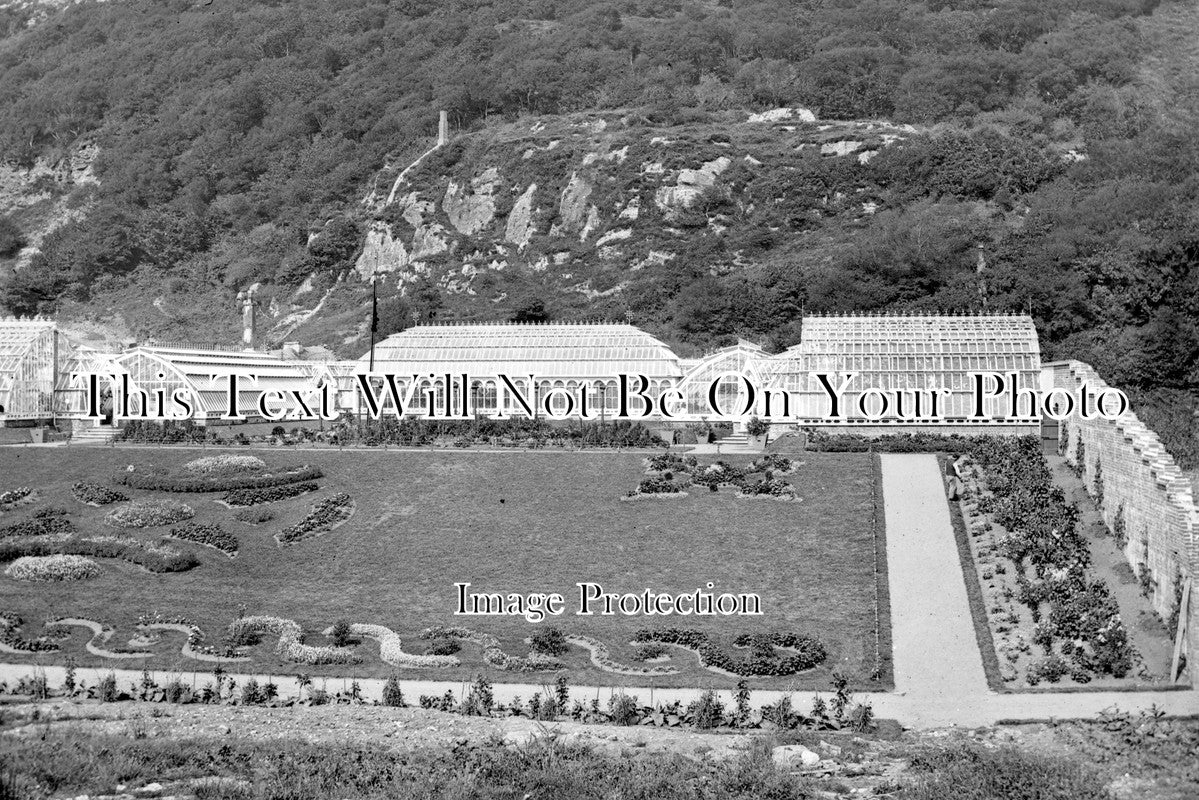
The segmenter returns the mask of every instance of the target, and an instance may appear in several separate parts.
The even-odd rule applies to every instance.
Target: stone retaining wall
[[[1106,420],[1095,416],[1085,420],[1076,412],[1065,424],[1065,457],[1068,462],[1077,466],[1080,443],[1083,450],[1084,482],[1092,494],[1102,490],[1102,513],[1109,530],[1116,531],[1122,522],[1126,543],[1123,551],[1135,573],[1147,568],[1153,584],[1151,597],[1155,611],[1167,620],[1175,609],[1182,579],[1199,575],[1199,515],[1190,481],[1163,446],[1157,435],[1129,411],[1119,420]],[[1076,392],[1084,380],[1095,393],[1108,386],[1093,368],[1082,362],[1070,361],[1043,365],[1047,377],[1051,378],[1053,386]],[[1199,603],[1192,599],[1189,630],[1191,675],[1199,663]]]

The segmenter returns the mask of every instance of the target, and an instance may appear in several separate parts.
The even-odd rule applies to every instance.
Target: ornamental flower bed
[[[435,626],[423,630],[420,635],[420,639],[456,638],[473,642],[481,647],[484,661],[490,666],[506,671],[527,672],[556,670],[564,667],[557,659],[531,651],[527,657],[507,655],[500,646],[497,638],[487,634],[460,627]]]
[[[15,580],[37,582],[81,581],[98,576],[101,571],[98,565],[90,559],[77,555],[55,554],[44,556],[25,556],[17,559],[6,568],[4,573]]]
[[[45,514],[35,514],[34,516],[22,521],[0,529],[0,539],[12,537],[27,537],[63,535],[73,533],[75,528],[71,521],[62,516]]]
[[[989,519],[1007,532],[995,532],[990,523],[973,524],[973,544],[981,569],[981,582],[992,591],[988,620],[1000,654],[1013,664],[1025,663],[1027,682],[1033,684],[1062,677],[1057,658],[1067,665],[1069,676],[1077,683],[1089,683],[1092,674],[1122,678],[1131,671],[1135,654],[1115,601],[1105,583],[1091,576],[1088,542],[1078,527],[1078,511],[1055,485],[1038,438],[980,437],[967,457],[954,466],[965,481],[971,502],[963,504],[963,510]],[[1047,659],[1028,666],[1029,639],[1043,650]],[[1024,605],[1033,624],[1030,632],[1024,619],[1005,597]],[[1010,665],[1001,677],[1011,682],[1019,675]],[[1013,626],[1024,629],[1013,634]]]
[[[683,491],[683,487],[664,475],[648,477],[642,480],[636,489],[629,492],[624,499],[635,499],[641,497],[686,497],[687,493]]]
[[[186,504],[168,500],[141,500],[114,509],[105,516],[105,521],[109,526],[124,528],[141,528],[168,525],[194,517],[194,510]]]
[[[73,484],[71,488],[72,495],[78,501],[87,505],[98,506],[106,505],[116,502],[123,502],[128,501],[129,497],[122,493],[94,483],[81,481]]]
[[[114,477],[117,482],[138,489],[179,493],[227,492],[238,489],[260,489],[319,479],[323,474],[319,468],[308,465],[285,468],[268,473],[246,472],[227,474],[200,474],[185,470],[182,475],[130,465],[127,469]]]
[[[236,536],[226,531],[218,525],[206,525],[188,522],[181,526],[172,528],[169,535],[174,538],[212,547],[232,557],[237,554],[239,547],[239,542]]]
[[[192,555],[167,547],[144,543],[127,536],[104,536],[80,537],[69,535],[54,535],[0,543],[0,562],[12,561],[27,556],[46,556],[60,554],[88,556],[94,558],[115,558],[135,564],[151,572],[162,573],[186,571],[198,565],[199,561]]]
[[[218,475],[222,476],[261,472],[266,469],[266,463],[256,456],[248,455],[221,454],[196,459],[185,464],[183,468],[190,472],[202,475]]]
[[[318,483],[310,482],[305,482],[261,489],[241,489],[228,492],[223,498],[223,502],[230,506],[250,506],[293,498],[319,489]]]
[[[228,636],[232,641],[247,641],[266,633],[277,634],[279,638],[275,648],[275,653],[291,662],[311,665],[350,664],[361,662],[361,658],[348,648],[342,648],[327,646],[312,646],[304,644],[304,633],[301,627],[292,620],[268,616],[251,616],[237,619],[229,625]]]
[[[275,537],[280,544],[293,543],[314,534],[328,531],[348,519],[353,511],[352,499],[347,493],[339,493],[315,504],[304,519],[294,525],[286,527]]]
[[[693,455],[685,458],[675,453],[668,452],[648,457],[645,462],[647,472],[667,472],[686,473],[698,467],[698,461]]]
[[[20,616],[10,613],[0,613],[0,644],[11,650],[30,653],[53,652],[60,650],[58,643],[45,636],[34,639],[26,639],[19,634],[24,621]]]
[[[443,668],[456,666],[461,662],[457,657],[450,655],[414,654],[408,653],[403,650],[401,637],[385,626],[365,624],[351,624],[350,629],[352,634],[374,639],[379,643],[381,661],[397,667],[418,669],[423,668]]]
[[[744,659],[736,658],[711,640],[704,632],[692,629],[671,629],[656,630],[638,629],[633,638],[635,642],[657,642],[684,647],[698,653],[702,665],[710,669],[719,670],[742,676],[783,676],[795,674],[819,665],[828,656],[825,647],[816,638],[792,633],[742,634],[734,641],[737,646],[752,648],[750,656]],[[779,656],[774,647],[782,647],[795,652]]]

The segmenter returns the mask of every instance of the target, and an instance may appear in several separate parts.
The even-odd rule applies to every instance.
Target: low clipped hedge
[[[320,489],[316,482],[305,482],[272,487],[261,489],[239,489],[228,492],[223,498],[223,502],[231,506],[251,506],[293,498]]]
[[[806,446],[806,450],[820,452],[868,452],[891,453],[927,453],[942,452],[960,454],[969,452],[973,446],[971,437],[955,434],[934,434],[921,432],[867,437],[860,434],[847,433],[831,434],[817,431],[810,434]]]
[[[305,465],[265,474],[231,474],[209,475],[179,474],[155,471],[140,471],[135,469],[116,474],[115,480],[119,483],[138,489],[181,493],[186,492],[202,493],[248,489],[263,489],[319,479],[324,475],[319,468],[309,465]]]

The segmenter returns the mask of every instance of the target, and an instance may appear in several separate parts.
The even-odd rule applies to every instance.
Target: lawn
[[[737,499],[728,487],[714,493],[694,487],[684,500],[619,500],[644,475],[643,455],[630,453],[275,450],[255,450],[271,467],[310,462],[325,471],[319,492],[271,504],[278,517],[259,527],[236,522],[217,493],[176,495],[120,488],[132,497],[180,498],[196,509],[195,523],[219,524],[240,538],[240,552],[233,560],[208,547],[171,542],[199,557],[202,565],[185,573],[153,574],[125,562],[103,559],[101,576],[81,583],[27,584],[0,574],[0,611],[16,612],[26,620],[23,636],[41,635],[40,622],[51,617],[84,617],[118,628],[108,645],[126,646],[140,613],[184,616],[204,629],[209,643],[217,643],[238,612],[288,617],[303,626],[312,645],[327,642],[318,632],[338,620],[385,625],[401,635],[406,652],[424,652],[418,632],[429,625],[462,625],[496,636],[507,653],[524,656],[533,626],[522,617],[455,617],[455,582],[470,581],[473,592],[559,592],[567,598],[567,613],[540,624],[600,639],[618,662],[632,663],[632,635],[637,628],[698,627],[727,647],[742,632],[794,632],[818,637],[829,653],[822,667],[794,676],[750,679],[755,688],[827,688],[831,670],[841,670],[861,689],[888,685],[870,678],[878,668],[877,619],[887,620],[887,608],[876,609],[875,471],[871,455],[804,453],[799,471],[786,477],[804,498],[800,503]],[[174,468],[201,454],[198,449],[0,448],[1,490],[24,484],[39,489],[39,503],[0,514],[0,526],[12,524],[49,504],[66,507],[79,530],[114,533],[101,521],[105,510],[82,505],[70,496],[71,483],[84,479],[109,484],[113,473],[134,462]],[[691,592],[713,581],[716,592],[760,594],[763,614],[758,617],[575,616],[577,584],[586,580],[616,592]],[[353,518],[329,533],[280,549],[272,536],[304,515],[315,501],[346,491],[357,505]],[[271,638],[250,649],[256,668],[290,674],[386,676],[392,672],[370,639],[360,643],[361,664],[305,668],[279,660]],[[485,671],[495,681],[542,682],[553,674],[504,672],[484,667],[478,646],[464,644],[459,668],[402,671],[403,676],[461,680]],[[702,668],[693,653],[669,648],[676,675],[653,678],[658,686],[731,686],[737,678]],[[586,651],[575,646],[563,658],[575,683],[645,685],[648,677],[615,675],[593,665]],[[171,632],[152,648],[151,668],[209,671],[212,665],[179,656],[183,636]],[[71,654],[80,664],[128,667],[142,662],[104,660],[83,649],[89,635],[76,627],[61,652],[40,657],[58,662]],[[166,527],[135,534],[156,542]],[[34,657],[4,654],[3,659],[32,661]]]

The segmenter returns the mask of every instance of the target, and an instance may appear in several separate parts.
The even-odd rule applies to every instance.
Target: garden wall
[[[1077,466],[1080,443],[1084,462],[1084,482],[1088,490],[1101,499],[1102,514],[1109,529],[1125,540],[1124,554],[1138,576],[1146,569],[1154,608],[1166,620],[1172,619],[1177,610],[1184,578],[1199,575],[1199,510],[1196,506],[1192,485],[1152,430],[1145,426],[1131,410],[1118,421],[1072,416],[1065,424],[1064,458]],[[1044,371],[1054,387],[1075,391],[1084,380],[1096,392],[1108,386],[1092,368],[1083,362],[1071,361],[1044,365]],[[1199,663],[1199,603],[1192,599],[1189,631],[1191,675]]]

